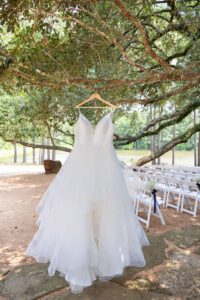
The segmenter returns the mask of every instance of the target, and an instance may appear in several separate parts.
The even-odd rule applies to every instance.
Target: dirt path
[[[5,269],[10,269],[20,264],[26,264],[32,262],[32,258],[26,258],[23,253],[29,242],[32,238],[37,228],[35,224],[37,217],[35,210],[41,196],[55,175],[35,174],[30,174],[26,175],[22,175],[0,178],[0,246],[1,244],[0,253],[0,265]],[[185,214],[178,214],[172,209],[162,209],[166,224],[166,226],[162,226],[157,218],[152,218],[151,227],[148,231],[145,229],[147,233],[154,233],[159,234],[165,231],[171,230],[174,228],[185,227],[191,224],[200,224],[200,217],[195,219]]]
[[[30,258],[26,259],[23,254],[24,250],[37,228],[35,224],[36,218],[35,208],[41,196],[53,178],[52,175],[39,174],[41,175],[20,175],[7,178],[7,177],[0,180],[0,226],[1,230],[0,235],[0,243],[1,247],[0,260],[0,264],[5,267],[11,267],[23,262],[30,261]]]
[[[44,172],[44,168],[43,165],[24,164],[23,164],[0,164],[0,178],[6,177],[10,177],[12,176],[26,174],[24,175],[31,174],[41,174]]]

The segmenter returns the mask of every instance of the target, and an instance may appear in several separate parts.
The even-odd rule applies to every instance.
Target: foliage
[[[73,131],[71,126],[77,118],[78,113],[73,109],[74,105],[94,92],[99,92],[106,99],[119,106],[113,114],[116,128],[115,142],[117,147],[125,147],[150,148],[150,135],[161,135],[160,146],[165,154],[169,140],[173,140],[172,127],[176,123],[176,134],[182,136],[185,143],[185,134],[193,122],[192,112],[199,109],[200,59],[200,25],[199,21],[200,13],[200,1],[164,0],[133,1],[127,0],[97,1],[93,0],[61,1],[46,1],[42,0],[22,1],[3,0],[1,4],[0,47],[0,81],[1,87],[0,104],[0,135],[6,140],[22,142],[32,140],[34,134],[38,139],[41,135],[51,138],[52,148],[56,145],[73,144]],[[104,111],[94,113],[89,110],[85,110],[86,116],[91,119],[93,124],[103,115]],[[189,149],[194,146],[192,137],[184,147]],[[59,141],[54,138],[54,132],[59,133]],[[179,149],[184,146],[176,144]]]

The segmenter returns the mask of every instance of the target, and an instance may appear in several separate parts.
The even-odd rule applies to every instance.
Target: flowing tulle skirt
[[[75,147],[54,179],[44,194],[36,210],[38,215],[37,224],[39,228],[26,250],[25,255],[34,257],[39,262],[50,262],[48,270],[49,276],[55,275],[55,271],[59,271],[62,276],[70,283],[72,289],[90,286],[94,280],[98,277],[102,280],[107,279],[122,274],[124,267],[129,266],[144,267],[145,261],[141,247],[148,244],[147,238],[133,211],[133,208],[119,161],[116,156],[114,148],[106,149],[96,146],[95,151],[93,147],[79,146],[78,149]]]

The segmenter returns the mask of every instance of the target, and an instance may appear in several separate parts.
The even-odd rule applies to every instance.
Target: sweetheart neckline
[[[78,122],[80,118],[81,117],[82,117],[87,121],[91,128],[92,128],[93,132],[94,133],[97,127],[101,122],[103,119],[109,116],[111,119],[111,112],[108,113],[100,119],[97,123],[95,127],[94,128],[88,118],[86,118],[80,111],[79,113],[79,117],[76,123],[78,123]]]

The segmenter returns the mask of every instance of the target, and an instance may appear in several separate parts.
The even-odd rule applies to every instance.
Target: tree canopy
[[[106,99],[118,106],[115,114],[116,118],[125,112],[133,119],[137,119],[135,109],[143,110],[154,109],[156,113],[152,119],[135,126],[137,121],[132,126],[136,129],[125,136],[115,134],[115,145],[125,145],[136,141],[144,137],[157,134],[168,127],[181,122],[200,106],[199,92],[200,74],[200,1],[191,0],[123,0],[97,1],[93,0],[65,1],[60,0],[54,1],[36,0],[22,1],[2,0],[1,4],[0,47],[0,67],[1,101],[2,109],[0,125],[0,135],[6,140],[30,143],[33,128],[37,131],[43,131],[50,136],[52,143],[51,147],[65,147],[56,144],[51,135],[52,129],[68,135],[67,143],[74,136],[69,127],[76,119],[74,105],[94,92],[98,92]],[[196,132],[200,130],[200,123],[190,124],[176,137],[168,141],[158,150],[138,163],[142,164],[161,155],[176,145],[185,142]],[[11,114],[15,120],[11,130],[6,130]],[[12,99],[5,115],[5,108],[8,103],[7,98]],[[92,112],[88,110],[87,114],[92,116]],[[26,135],[22,130],[27,127]]]

